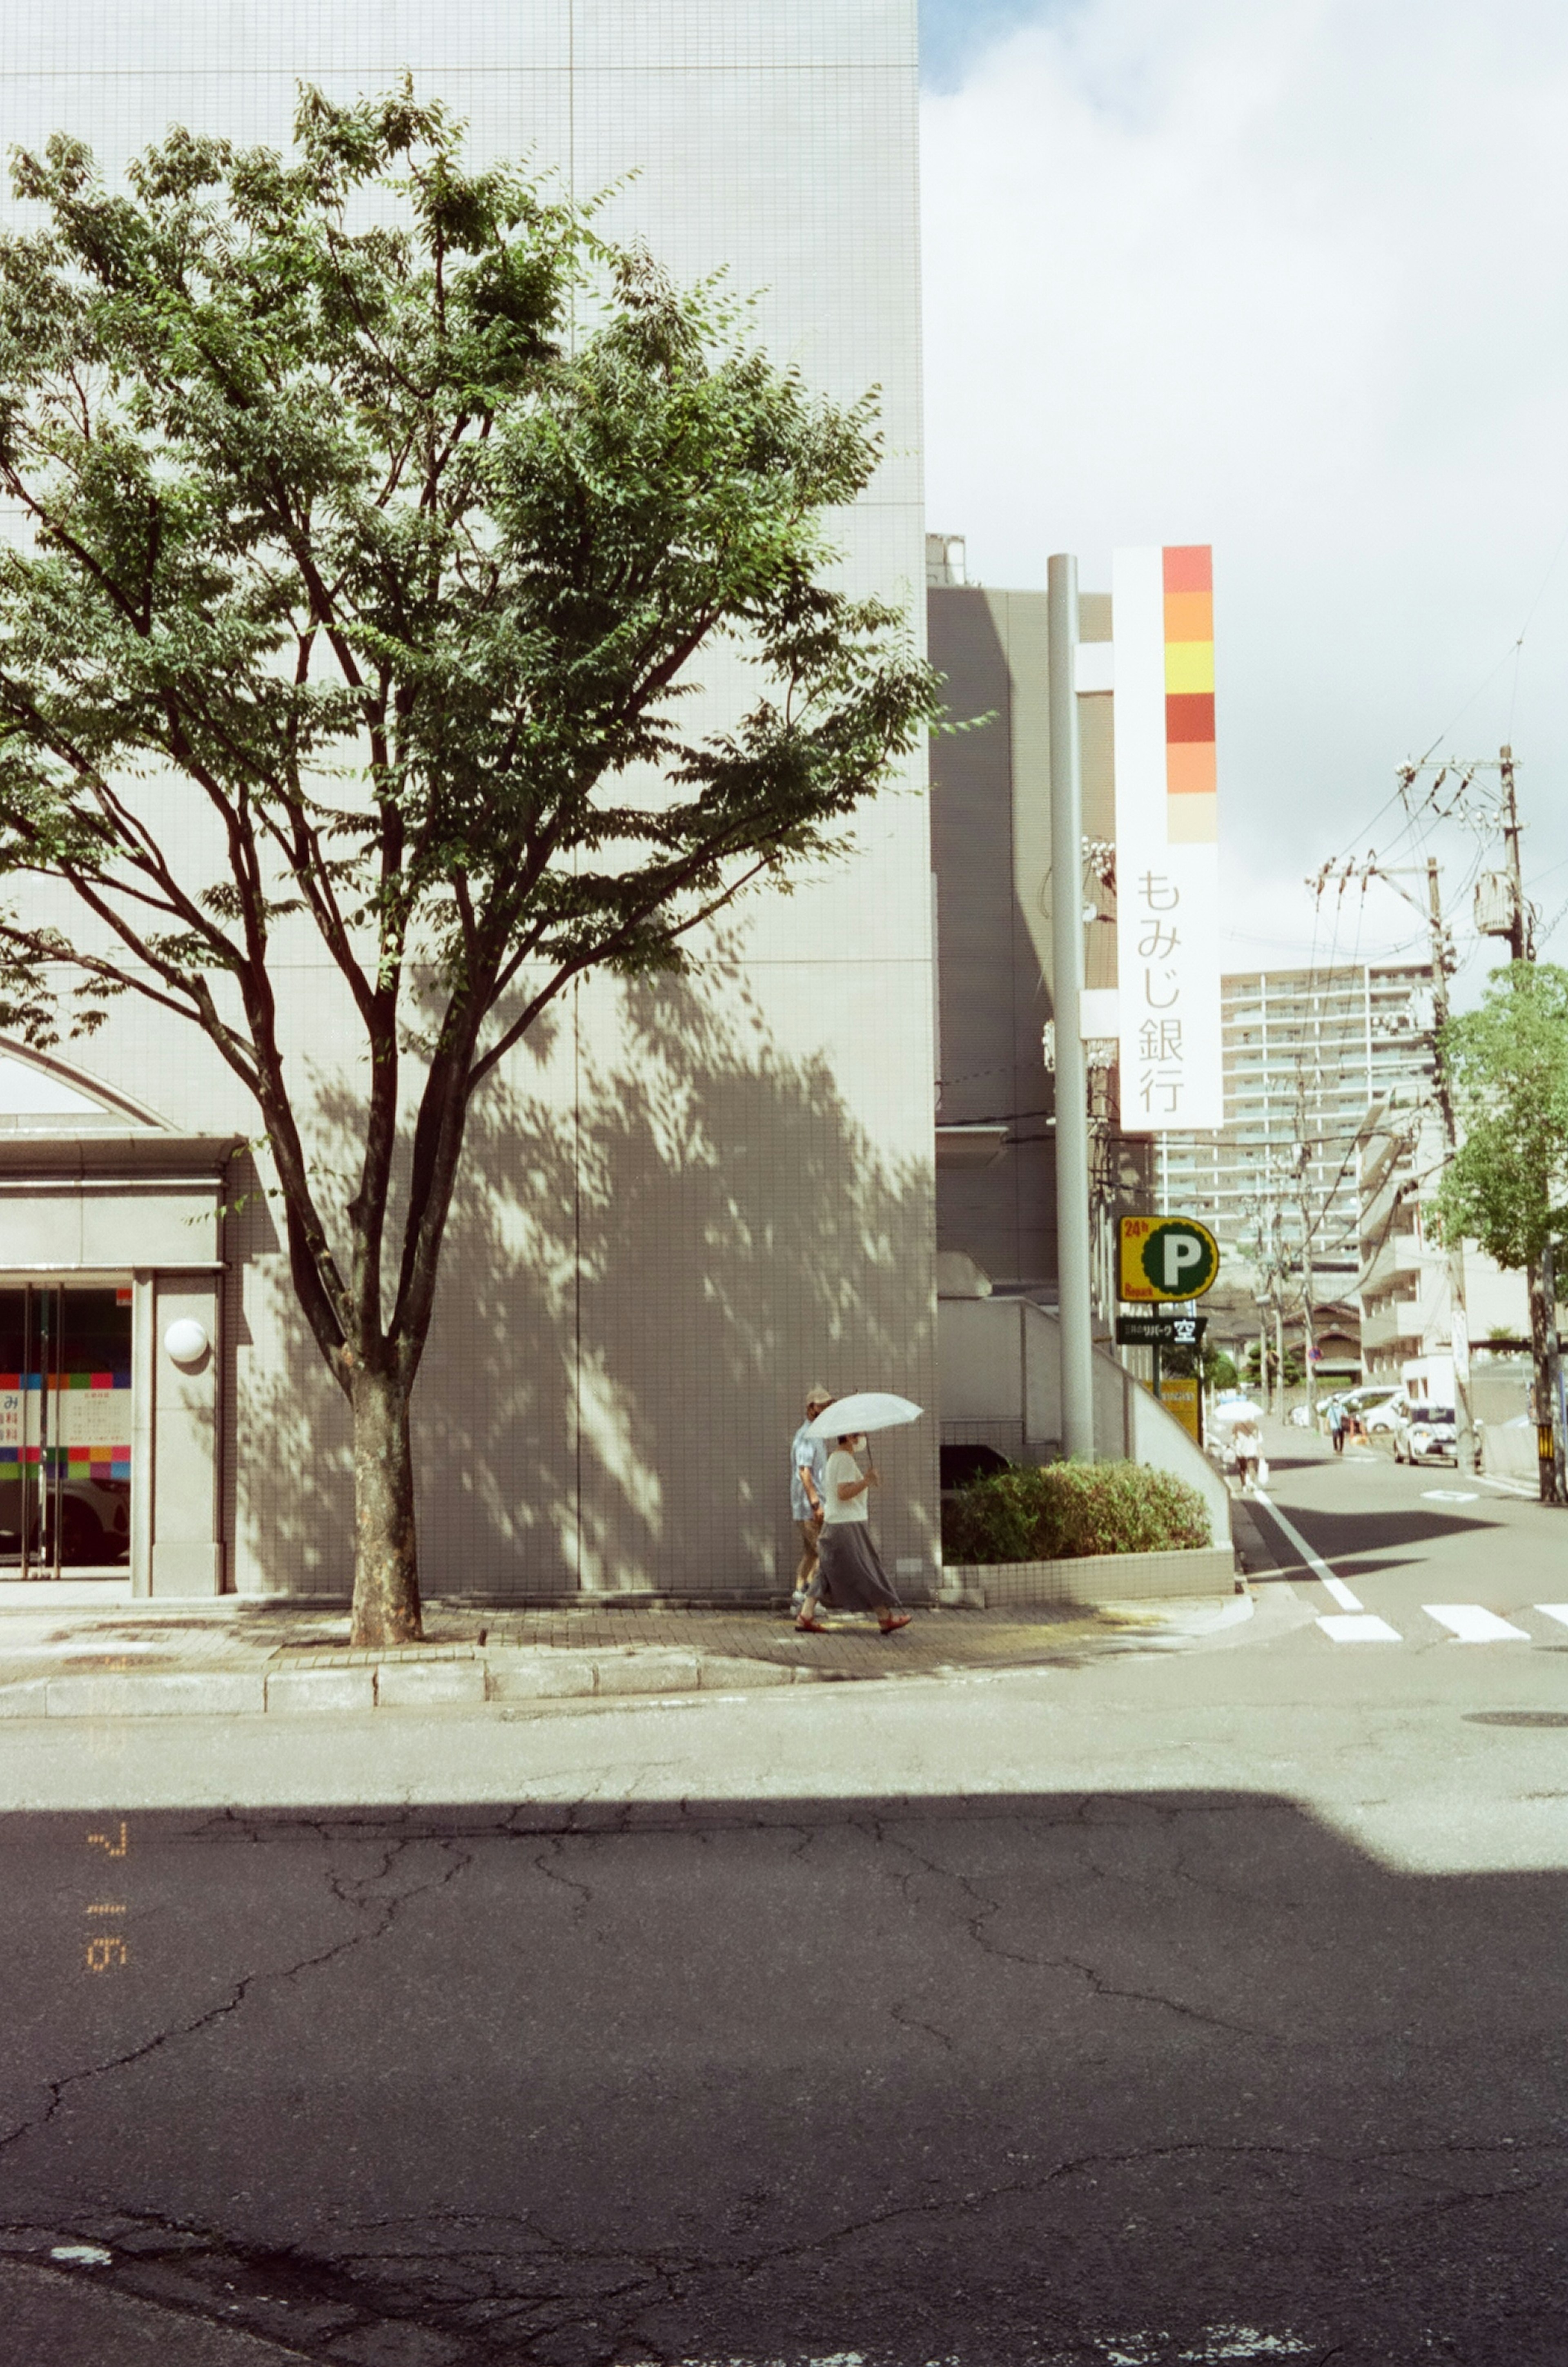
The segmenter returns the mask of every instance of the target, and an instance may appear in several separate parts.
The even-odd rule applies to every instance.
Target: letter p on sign
[[[1187,1296],[1187,1281],[1206,1262],[1203,1242],[1194,1235],[1168,1233],[1159,1240],[1163,1257],[1165,1287],[1175,1296]]]

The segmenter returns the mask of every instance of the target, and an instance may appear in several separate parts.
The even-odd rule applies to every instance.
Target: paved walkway
[[[438,1601],[426,1604],[424,1639],[406,1647],[368,1650],[349,1646],[347,1612],[229,1598],[210,1604],[125,1603],[54,1610],[10,1602],[0,1612],[0,1715],[135,1715],[141,1708],[245,1706],[332,1708],[681,1690],[910,1675],[1061,1663],[1090,1654],[1179,1647],[1247,1614],[1245,1597],[1121,1603],[1102,1609],[919,1609],[907,1628],[883,1637],[871,1617],[831,1616],[825,1635],[801,1634],[785,1611],[614,1605],[490,1609]]]

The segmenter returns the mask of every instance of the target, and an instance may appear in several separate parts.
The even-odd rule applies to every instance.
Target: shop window
[[[0,1289],[0,1573],[29,1579],[55,1579],[63,1569],[122,1571],[130,1562],[131,1478],[131,1291],[129,1285],[47,1285]]]

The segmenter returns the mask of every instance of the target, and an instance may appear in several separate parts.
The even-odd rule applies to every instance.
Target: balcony
[[[1370,1358],[1382,1351],[1411,1355],[1419,1353],[1426,1329],[1423,1303],[1417,1299],[1392,1303],[1362,1317],[1360,1331],[1363,1356]]]
[[[1441,1271],[1442,1261],[1422,1248],[1414,1231],[1390,1231],[1372,1253],[1370,1263],[1363,1270],[1358,1286],[1363,1297],[1380,1298],[1399,1282],[1408,1280],[1407,1297],[1419,1286],[1416,1279],[1426,1270]]]

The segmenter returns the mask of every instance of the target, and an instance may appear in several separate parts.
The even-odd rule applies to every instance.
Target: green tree
[[[376,1644],[421,1632],[409,1419],[472,1096],[574,979],[599,965],[627,974],[682,968],[690,934],[743,891],[841,852],[847,821],[931,725],[939,700],[899,609],[829,588],[829,516],[859,495],[880,460],[874,399],[835,407],[756,349],[743,311],[713,286],[677,290],[644,255],[607,243],[583,210],[513,169],[465,170],[459,124],[403,89],[346,108],[303,89],[288,155],[173,132],[110,188],[82,145],[61,135],[13,168],[36,225],[0,243],[0,485],[24,529],[0,559],[0,870],[26,889],[0,918],[0,1021],[40,1047],[95,1026],[112,995],[139,996],[200,1030],[258,1104],[303,1317],[352,1413],[355,1515],[354,1636]],[[363,1137],[340,1187],[312,1158],[310,1106],[278,1002],[277,963],[306,939],[332,964],[355,1018],[364,1077]],[[682,729],[698,661],[726,643],[753,668],[756,694],[727,730]]]
[[[1451,1019],[1442,1031],[1440,1049],[1450,1078],[1462,1144],[1445,1172],[1434,1202],[1435,1228],[1446,1240],[1473,1240],[1504,1268],[1527,1273],[1538,1408],[1551,1406],[1549,1335],[1554,1319],[1546,1286],[1544,1259],[1548,1244],[1568,1226],[1568,970],[1553,965],[1516,962],[1492,974],[1479,1008]],[[1547,1500],[1553,1491],[1552,1476],[1543,1465],[1540,1491]]]

